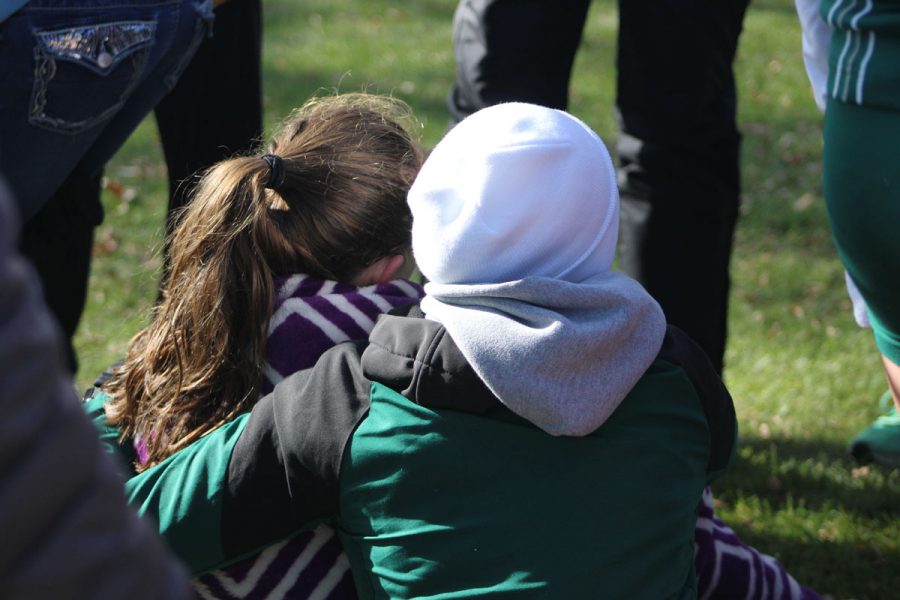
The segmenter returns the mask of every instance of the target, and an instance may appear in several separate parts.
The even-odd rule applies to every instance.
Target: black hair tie
[[[277,191],[284,184],[285,175],[282,158],[276,155],[270,154],[266,154],[261,157],[268,165],[270,169],[270,174],[268,179],[265,184],[265,188]]]

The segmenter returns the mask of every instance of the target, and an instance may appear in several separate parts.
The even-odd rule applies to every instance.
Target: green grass
[[[732,266],[733,282],[726,378],[738,410],[743,440],[736,465],[715,487],[720,515],[747,541],[780,558],[801,581],[834,598],[879,599],[895,597],[900,585],[900,470],[858,468],[845,457],[846,440],[876,416],[877,399],[885,386],[869,332],[855,327],[843,285],[842,270],[831,242],[820,190],[821,162],[820,116],[813,104],[800,57],[799,30],[790,0],[758,0],[749,9],[736,67],[743,146],[743,205]],[[411,104],[422,124],[422,141],[430,147],[439,139],[447,123],[445,98],[453,77],[451,30],[452,0],[422,0],[399,3],[370,0],[266,0],[264,72],[266,122],[269,127],[312,94],[365,90],[396,95]],[[109,166],[108,178],[134,191],[134,196],[105,192],[106,220],[98,231],[88,309],[76,341],[82,366],[77,378],[81,386],[123,353],[128,337],[140,327],[155,296],[165,199],[164,169],[154,124],[146,121]],[[616,134],[613,116],[616,3],[605,0],[593,4],[574,74],[570,110],[594,126],[613,148]]]

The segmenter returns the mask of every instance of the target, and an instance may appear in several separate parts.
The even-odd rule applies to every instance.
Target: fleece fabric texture
[[[617,273],[605,272],[578,284],[546,278],[529,278],[501,284],[467,285],[425,284],[426,296],[421,305],[427,316],[443,324],[482,381],[512,411],[553,435],[586,435],[604,423],[648,368],[659,352],[666,329],[665,318],[660,307],[637,282]]]

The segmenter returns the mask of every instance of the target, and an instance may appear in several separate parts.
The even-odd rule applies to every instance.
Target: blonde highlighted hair
[[[407,126],[412,120],[407,106],[400,101],[364,93],[314,99],[288,116],[264,153],[221,161],[202,176],[169,241],[171,267],[149,325],[133,337],[124,361],[106,384],[108,423],[119,428],[123,438],[139,439],[147,445],[149,458],[138,470],[154,464],[251,408],[258,398],[269,320],[274,307],[274,278],[299,273],[346,282],[379,258],[405,252],[410,244],[411,218],[405,197],[423,157]],[[277,157],[275,170],[263,156],[267,154]],[[282,181],[269,182],[279,167]]]

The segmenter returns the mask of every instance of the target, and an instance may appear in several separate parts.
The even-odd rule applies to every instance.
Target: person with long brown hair
[[[399,277],[409,272],[411,217],[405,196],[421,164],[423,154],[405,125],[412,120],[407,106],[398,100],[366,94],[350,94],[312,100],[286,118],[267,150],[222,161],[204,173],[170,240],[171,267],[148,326],[133,337],[124,360],[89,401],[88,409],[107,432],[112,431],[137,473],[146,470],[251,409],[260,396],[289,374],[313,365],[320,354],[338,342],[367,336],[379,313],[415,302],[423,295],[420,287]],[[332,531],[322,527],[315,535],[295,538],[266,556],[287,554],[295,558],[308,546],[322,543],[320,561],[331,574],[334,597],[352,586],[339,544]],[[231,597],[242,594],[221,587],[248,569],[246,564],[199,580],[204,596]],[[276,569],[268,578],[284,585],[284,570]]]

